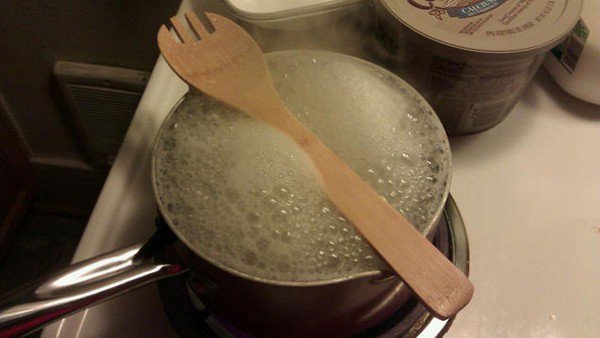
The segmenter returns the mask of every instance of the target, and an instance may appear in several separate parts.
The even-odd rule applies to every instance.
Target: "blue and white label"
[[[478,2],[461,7],[446,7],[446,11],[450,17],[465,18],[473,17],[479,15],[483,14],[503,4],[507,0],[480,0]]]
[[[431,15],[442,21],[443,17],[447,15],[451,17],[462,19],[463,18],[469,18],[483,14],[496,8],[506,2],[508,0],[406,0],[409,4],[415,8],[426,11]]]

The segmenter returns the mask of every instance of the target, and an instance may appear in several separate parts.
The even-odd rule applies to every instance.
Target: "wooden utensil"
[[[273,84],[267,64],[260,48],[250,35],[232,21],[216,14],[205,13],[212,27],[207,28],[193,12],[184,14],[192,30],[188,30],[176,17],[171,18],[172,24],[182,43],[176,41],[164,24],[160,29],[158,35],[159,48],[170,67],[187,83],[208,95],[243,112],[252,117],[274,126],[295,140],[308,154],[321,174],[322,181],[329,198],[422,301],[437,317],[447,318],[455,314],[469,302],[473,293],[473,286],[466,277],[399,213],[380,196],[312,133],[301,124],[282,102]]]

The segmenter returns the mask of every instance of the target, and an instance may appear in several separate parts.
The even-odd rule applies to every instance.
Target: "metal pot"
[[[161,128],[154,151],[152,176],[156,202],[166,222],[148,242],[139,244],[73,265],[0,304],[0,336],[20,335],[76,311],[151,282],[191,271],[195,292],[200,293],[207,306],[218,315],[224,317],[235,326],[258,335],[277,335],[287,331],[299,336],[313,335],[328,336],[347,335],[380,322],[401,306],[410,295],[410,290],[395,276],[381,269],[355,271],[332,278],[310,281],[277,279],[253,274],[218,260],[198,245],[192,230],[178,219],[161,187],[164,181],[159,164],[165,150],[160,141],[173,132],[174,120],[183,104],[193,99],[209,100],[190,92],[171,112]],[[336,110],[349,108],[342,105],[336,108],[331,101],[343,102],[365,96],[351,107],[371,114],[380,109],[394,107],[400,102],[410,102],[408,114],[402,107],[398,113],[412,121],[404,137],[428,139],[428,132],[435,135],[429,150],[421,148],[413,160],[435,165],[440,181],[437,196],[430,197],[429,209],[406,214],[408,218],[425,217],[411,220],[428,238],[433,235],[449,191],[450,161],[449,146],[441,124],[428,104],[406,83],[394,75],[374,65],[354,58],[333,53],[314,51],[288,51],[269,54],[267,58],[280,93],[293,112],[360,175],[355,165],[364,159],[352,157],[348,149],[335,149],[346,144],[343,138],[337,141],[320,132],[324,127],[313,125],[306,118],[303,103],[313,92],[321,101],[313,102],[324,109],[335,119]],[[177,254],[163,261],[155,255],[166,245],[172,245]],[[442,161],[431,163],[428,151],[442,154]],[[371,135],[359,128],[344,138],[361,138],[358,134]],[[338,82],[335,86],[309,88],[314,83],[324,84],[328,81]],[[358,84],[342,90],[349,82]],[[332,76],[331,69],[341,73]]]

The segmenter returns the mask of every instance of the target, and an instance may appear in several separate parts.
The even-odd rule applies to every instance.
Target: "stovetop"
[[[475,285],[475,294],[470,304],[458,314],[446,337],[502,337],[545,336],[600,337],[600,316],[598,312],[600,268],[600,156],[594,156],[600,148],[600,107],[579,101],[564,93],[542,69],[507,119],[489,131],[473,135],[451,138],[453,165],[452,194],[457,201],[467,226],[471,254],[470,279]],[[78,261],[147,239],[154,231],[153,222],[156,215],[150,178],[150,161],[154,139],[165,116],[188,88],[163,61],[159,58],[140,104],[90,219],[73,260]],[[155,286],[151,285],[78,313],[45,329],[41,337],[177,337],[163,309]],[[178,13],[199,8],[206,2],[184,0]]]

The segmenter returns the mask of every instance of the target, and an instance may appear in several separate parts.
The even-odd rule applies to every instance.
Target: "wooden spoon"
[[[447,318],[454,315],[469,302],[473,293],[473,286],[462,272],[458,269],[400,214],[381,197],[313,134],[301,124],[282,102],[272,81],[266,61],[260,48],[250,35],[232,21],[216,14],[205,13],[212,26],[208,30],[193,12],[184,14],[191,28],[190,32],[176,17],[170,18],[173,26],[182,43],[175,40],[165,25],[161,27],[158,34],[159,48],[170,67],[187,83],[208,95],[243,112],[252,117],[273,125],[292,138],[307,152],[322,176],[322,180],[329,198],[430,310],[438,317]]]

